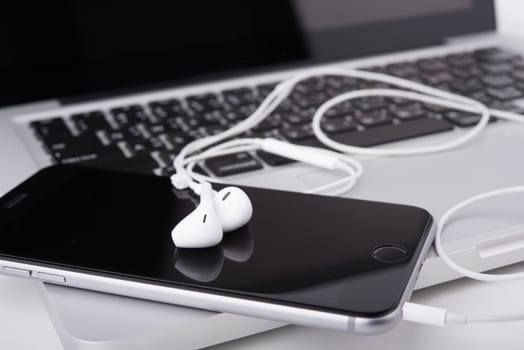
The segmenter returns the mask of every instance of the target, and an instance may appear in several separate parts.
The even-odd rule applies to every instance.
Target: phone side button
[[[33,274],[33,277],[40,279],[44,281],[56,283],[65,283],[66,281],[65,277],[63,276],[52,274],[45,273],[41,272],[37,272]]]
[[[3,272],[10,275],[22,277],[29,277],[31,276],[31,272],[28,270],[17,268],[5,266],[3,268]]]

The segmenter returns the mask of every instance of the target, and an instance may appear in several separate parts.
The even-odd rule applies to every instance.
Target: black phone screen
[[[321,310],[355,316],[377,317],[396,309],[403,295],[431,226],[431,215],[419,208],[374,202],[244,187],[253,202],[254,213],[250,223],[236,231],[224,234],[224,240],[219,246],[205,249],[177,249],[171,239],[171,229],[196,206],[197,199],[174,191],[168,178],[74,167],[58,166],[41,171],[0,200],[0,256],[6,260],[13,260],[114,277]]]

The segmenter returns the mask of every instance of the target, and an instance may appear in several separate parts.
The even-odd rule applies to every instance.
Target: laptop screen
[[[39,100],[76,97],[96,94],[120,93],[142,89],[172,86],[191,82],[283,67],[350,58],[434,44],[450,36],[494,29],[493,4],[491,0],[286,0],[257,0],[141,2],[96,2],[81,0],[65,0],[54,2],[39,2],[28,5],[22,2],[2,6],[5,15],[0,23],[0,71],[1,77],[0,106]]]

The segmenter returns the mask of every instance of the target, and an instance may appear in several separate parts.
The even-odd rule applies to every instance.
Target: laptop
[[[279,81],[309,67],[348,67],[383,72],[472,97],[496,108],[517,112],[524,111],[524,42],[495,34],[494,3],[489,0],[399,0],[392,2],[373,0],[328,0],[258,1],[197,2],[183,1],[146,5],[126,2],[121,5],[70,0],[66,5],[42,4],[30,10],[15,4],[0,25],[4,50],[0,60],[3,83],[0,92],[0,193],[5,192],[41,168],[55,163],[74,164],[167,176],[173,172],[171,161],[184,144],[196,138],[220,132],[248,116]],[[483,135],[457,150],[431,155],[389,158],[360,157],[366,171],[348,197],[416,205],[427,209],[437,218],[454,203],[483,191],[520,184],[524,178],[524,129],[509,122],[493,120]],[[400,99],[366,98],[342,104],[327,113],[323,127],[335,140],[361,146],[416,146],[445,141],[462,133],[478,121],[478,116]],[[502,201],[492,201],[470,209],[468,217],[454,222],[445,238],[445,246],[455,260],[481,272],[524,260],[524,228],[521,210],[524,198],[516,196]],[[299,83],[287,100],[247,135],[259,137],[275,137],[299,144],[318,145],[309,126],[315,108],[334,95],[346,91],[383,85],[361,80],[335,76],[318,76]],[[201,163],[198,170],[237,184],[301,191],[338,177],[334,174],[261,152],[233,154]],[[433,254],[425,262],[418,288],[458,278]]]

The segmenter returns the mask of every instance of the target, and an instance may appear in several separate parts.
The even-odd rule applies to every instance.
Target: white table
[[[231,349],[243,349],[247,347],[251,349],[336,349],[341,348],[390,349],[431,349],[458,348],[466,345],[479,349],[501,348],[506,349],[522,349],[524,345],[524,321],[520,323],[439,328],[428,327],[404,323],[391,332],[377,337],[358,337],[338,332],[290,326],[223,345],[218,348]],[[0,348],[13,350],[24,349],[54,350],[62,347],[34,283],[28,280],[0,276]],[[524,290],[524,281],[507,283],[501,285],[485,284],[469,281],[458,281],[418,292],[415,297],[428,304],[445,306],[452,310],[476,312],[496,312],[502,310],[524,309],[524,301],[522,297]],[[524,27],[522,23],[524,10],[524,2],[520,0],[496,0],[498,21],[501,33],[524,37]]]

